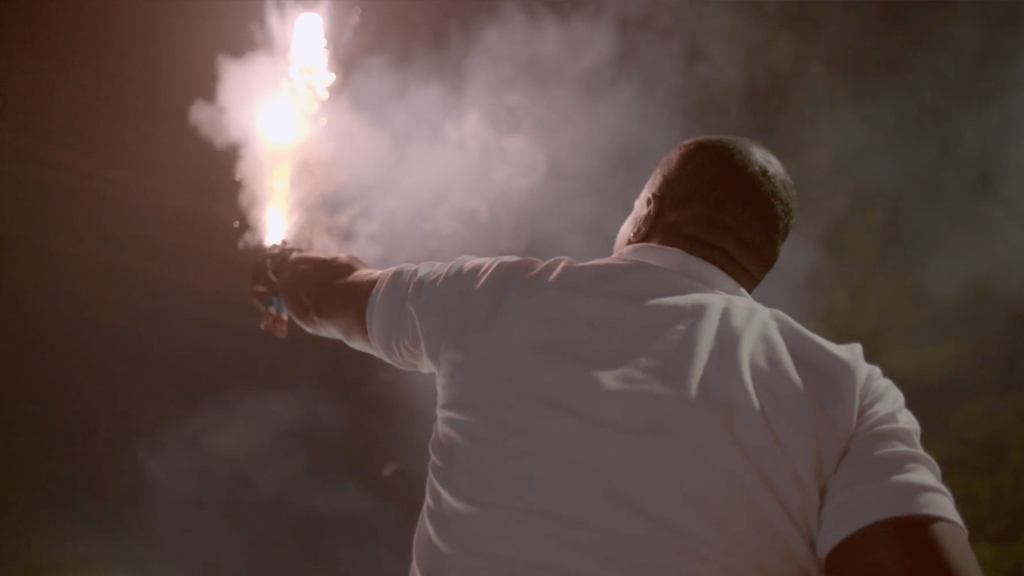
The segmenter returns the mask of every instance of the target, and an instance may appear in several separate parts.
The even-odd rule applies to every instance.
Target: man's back
[[[836,543],[867,524],[892,516],[927,513],[961,523],[933,461],[919,449],[917,426],[893,384],[865,362],[859,345],[838,346],[812,334],[782,313],[760,306],[718,268],[675,249],[646,244],[631,246],[613,258],[578,265],[568,259],[459,261],[443,270],[407,267],[381,280],[369,306],[370,338],[379,355],[397,364],[438,373],[438,419],[432,440],[427,497],[414,545],[414,574],[812,574],[820,571],[820,560]],[[414,327],[391,311],[410,309]],[[403,358],[411,348],[425,351],[417,358]],[[891,457],[877,460],[878,450],[887,450]],[[882,432],[865,429],[874,420]]]

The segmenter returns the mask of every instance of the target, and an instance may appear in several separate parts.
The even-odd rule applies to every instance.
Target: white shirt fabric
[[[860,344],[836,345],[812,333],[781,312],[759,305],[726,272],[678,249],[639,243],[605,259],[580,264],[564,257],[546,261],[510,257],[398,266],[382,273],[366,312],[372,353],[398,367],[437,374],[437,419],[431,440],[426,498],[414,539],[412,574],[428,576],[567,575],[819,575],[824,557],[840,541],[862,527],[889,517],[926,513],[964,526],[935,462],[921,449],[919,428],[895,385],[864,358]]]

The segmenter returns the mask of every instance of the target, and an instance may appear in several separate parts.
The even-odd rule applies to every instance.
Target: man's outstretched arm
[[[925,516],[902,516],[881,521],[862,528],[839,543],[828,555],[825,562],[825,572],[827,576],[981,576],[982,572],[968,541],[967,535],[961,527],[944,519]]]
[[[342,340],[352,347],[371,354],[401,369],[430,373],[438,370],[445,345],[460,339],[462,334],[488,318],[508,289],[543,266],[540,261],[510,257],[492,258],[462,257],[450,262],[427,262],[401,265],[383,270],[374,269],[352,256],[323,256],[299,252],[270,263],[258,263],[253,272],[253,294],[259,306],[266,311],[264,298],[268,293],[281,295],[292,316],[301,327],[313,334]]]
[[[329,256],[295,251],[282,257],[261,260],[253,267],[253,295],[257,305],[263,309],[266,293],[278,294],[283,299],[291,318],[310,334],[342,340],[354,348],[368,350],[370,346],[366,319],[368,304],[381,272],[352,255]]]

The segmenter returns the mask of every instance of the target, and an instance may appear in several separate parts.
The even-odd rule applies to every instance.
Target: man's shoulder
[[[760,336],[779,340],[786,348],[796,352],[813,353],[818,355],[843,357],[853,361],[863,361],[863,350],[861,344],[854,342],[842,344],[831,340],[793,318],[784,311],[768,306],[749,298],[718,292],[702,292],[687,295],[688,300],[706,300],[706,305],[725,310],[738,330],[745,332],[756,330]]]
[[[842,343],[832,340],[799,322],[781,310],[759,305],[765,311],[768,329],[774,332],[773,336],[779,339],[795,362],[804,366],[832,372],[839,371],[857,375],[857,380],[862,380],[866,371],[878,368],[867,361],[862,344],[858,342],[850,342]]]

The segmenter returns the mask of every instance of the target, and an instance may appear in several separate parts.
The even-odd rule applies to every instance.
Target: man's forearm
[[[282,267],[279,279],[281,293],[295,321],[309,332],[320,336],[342,340],[355,348],[366,349],[369,343],[366,322],[366,309],[379,272],[354,256],[321,256],[310,254],[296,254]]]

